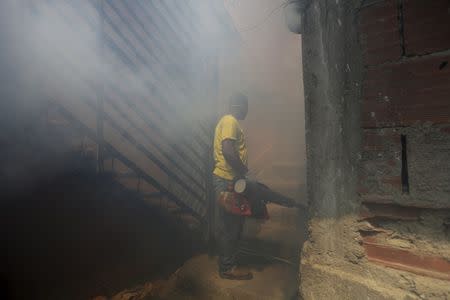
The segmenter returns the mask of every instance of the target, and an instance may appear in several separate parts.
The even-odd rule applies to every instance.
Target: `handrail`
[[[108,121],[113,128],[118,131],[120,135],[133,145],[139,150],[149,159],[169,176],[175,179],[176,183],[178,184],[188,191],[194,196],[199,199],[202,199],[202,197],[174,173],[170,170],[152,153],[148,150],[131,135],[124,129],[119,126],[110,115],[105,112],[104,111],[103,116],[104,120]],[[95,109],[95,104],[88,100],[82,100],[92,108]]]
[[[122,3],[136,20],[141,26],[146,34],[150,39],[153,39],[153,37],[138,20],[139,20],[134,12],[130,7],[128,2],[124,1],[126,2],[122,2]],[[175,36],[177,35],[177,31],[173,29],[169,22],[167,27]],[[141,1],[136,1],[135,3],[142,9],[148,11],[146,7],[139,2]],[[129,23],[126,19],[121,16],[119,12],[115,9],[116,13],[122,18],[123,21],[129,25]],[[192,89],[194,89],[190,83],[186,81],[186,87]],[[161,4],[167,11],[168,9],[166,5],[166,2],[162,1]],[[204,134],[205,132],[205,128],[201,125],[203,124],[199,124],[200,129],[202,129]],[[151,1],[147,3],[150,4],[153,8],[157,9],[159,8],[154,7],[154,2],[153,4]],[[134,31],[130,25],[130,28],[133,32],[136,37],[138,38],[138,36]],[[143,44],[147,51],[151,51],[145,45],[145,43],[140,42]],[[200,140],[204,143],[200,146],[205,147],[204,140]],[[109,5],[114,8],[115,7],[114,3]],[[190,39],[192,43],[194,40],[192,37]],[[164,18],[160,18],[164,21],[167,22]],[[180,48],[179,44],[177,47]],[[160,32],[163,36],[164,34]],[[175,17],[175,21],[177,21],[176,19]],[[159,28],[159,26],[155,27]],[[185,46],[184,49],[186,49]]]
[[[105,34],[103,37],[104,41],[108,44],[108,48],[112,50],[114,54],[115,54],[122,60],[123,64],[133,72],[137,72],[137,67],[128,57],[123,51],[109,35]],[[159,89],[150,82],[146,81],[145,86],[149,91],[153,93],[157,93],[159,97],[165,101],[160,102],[164,105],[168,104],[167,98],[160,93],[159,94]],[[190,144],[183,140],[183,144],[201,161],[204,157],[202,155],[197,153],[197,152]],[[89,18],[84,14],[80,11],[74,8],[75,12],[81,16],[95,30],[95,26]],[[194,135],[194,139],[203,148],[207,146],[197,135]],[[164,121],[169,122],[167,118],[157,109],[153,108],[158,112],[159,112]],[[174,109],[169,107],[171,112],[176,113]],[[121,35],[120,31],[116,32]]]
[[[104,41],[109,44],[109,49],[113,50],[116,55],[123,61],[125,66],[129,68],[132,71],[136,71],[135,66],[132,61],[128,58],[109,36],[104,36]],[[173,150],[184,159],[189,162],[194,169],[201,174],[204,173],[190,157],[185,155],[181,149],[174,145],[169,144],[170,147],[175,149]],[[181,142],[190,150],[199,161],[203,161],[203,155],[199,154],[196,149],[195,149],[188,143],[182,137]],[[152,110],[160,113],[159,109],[156,108],[151,102],[147,101],[146,102],[142,101],[143,105],[150,105]],[[157,93],[160,98],[164,98],[153,85],[150,88]],[[148,117],[146,123],[150,128],[155,129],[155,125],[150,125]],[[79,15],[84,19],[90,24],[90,20],[82,14]],[[170,121],[161,114],[159,115],[164,121],[168,122]],[[116,92],[124,95],[124,93],[114,86]],[[158,128],[160,134],[162,129]],[[142,114],[139,110],[139,112],[142,117]]]
[[[197,181],[199,180],[194,179],[191,174],[188,174],[187,170],[182,169],[180,165],[173,162],[173,161],[161,148],[158,144],[154,142],[151,138],[144,134],[150,141],[152,145],[154,145],[165,157],[167,159],[172,163],[178,168],[182,170],[180,171],[184,174],[196,184],[200,189],[204,189],[204,187]],[[91,87],[91,89],[95,92],[97,92],[96,88],[92,83],[88,82],[87,81],[87,85]],[[125,116],[125,115],[121,110],[121,116],[131,123],[131,120]],[[195,165],[196,172],[200,169]],[[160,135],[162,139],[166,139],[165,138],[162,134]],[[117,111],[118,106],[114,106],[114,107]],[[100,98],[104,95],[99,95]],[[171,142],[166,144],[171,145]],[[124,99],[126,99],[126,96],[124,96]]]
[[[157,124],[157,123],[152,121],[151,118],[147,117],[142,111],[137,108],[136,104],[127,99],[126,95],[115,86],[109,86],[110,89],[115,90],[113,91],[119,95],[122,99],[144,122],[149,128],[153,130],[163,139],[165,139],[164,135],[161,128]],[[188,156],[177,146],[171,143],[167,143],[169,147],[177,153],[182,159],[186,160],[195,171],[202,175],[206,172],[200,169],[195,161],[194,161]],[[142,99],[141,102],[144,104],[148,104]]]
[[[130,48],[134,53],[137,59],[150,70],[152,69],[147,60],[141,55],[139,51],[133,47],[129,39],[124,35],[122,31],[118,29],[116,25],[106,13],[105,15],[105,19],[109,24],[121,38],[124,42],[125,41]],[[129,25],[127,20],[125,20],[123,16],[116,12],[123,22],[128,25],[129,29],[133,34],[136,39],[140,40],[140,38],[135,32],[133,28]],[[173,113],[176,113],[174,107],[167,101],[160,101],[167,109]],[[198,137],[195,140],[202,148],[207,146],[205,142]],[[155,56],[148,48],[148,47],[143,44],[142,45],[151,56]],[[115,7],[110,3],[107,4],[116,11]],[[158,59],[152,58],[158,63],[160,62]],[[172,88],[165,84],[168,89]],[[150,82],[146,81],[144,82],[147,84]]]
[[[110,115],[105,113],[104,118],[118,133],[141,152],[178,185],[186,192],[193,196],[193,208],[196,202],[204,207],[205,206],[203,193],[206,187],[185,170],[182,165],[174,162],[164,150],[155,143],[154,139],[149,138],[147,134],[143,134],[144,130],[141,128],[139,132],[145,136],[152,144],[168,161],[172,163],[188,178],[200,188],[201,193],[194,189],[169,168],[166,166],[169,164],[159,161],[161,160],[139,142],[116,122]],[[161,109],[155,108],[152,102],[141,97],[137,97],[145,105],[151,105],[153,111],[160,114],[161,121],[166,122],[170,125],[170,119],[167,118],[166,114],[172,112],[178,114],[167,100],[167,97],[162,95],[160,86],[156,87],[151,81],[145,81],[145,88],[154,95],[158,96],[162,105]],[[158,133],[169,147],[174,147],[175,152],[190,163],[195,162],[187,154],[185,150],[189,149],[200,162],[204,161],[204,155],[199,154],[197,149],[188,143],[185,144],[186,148],[182,150],[175,145],[167,141],[167,137],[162,132],[159,126],[147,116],[145,123],[147,126],[153,124],[153,129],[158,127]],[[137,71],[137,66],[111,36],[104,34],[102,43],[107,43],[109,49],[124,62],[124,66],[128,68],[133,72]],[[146,179],[157,188],[161,187],[166,190],[168,190],[153,177],[135,165],[133,166],[139,169],[140,174],[145,174],[148,176],[140,176]],[[202,149],[206,149],[210,146],[201,139],[197,132],[193,137],[198,144]],[[133,124],[123,111],[116,105],[111,105],[122,117],[136,128],[136,124]],[[70,61],[63,53],[59,53],[66,61],[67,65],[71,66],[71,70],[76,74],[80,74],[79,70]],[[74,76],[86,83],[89,89],[97,90],[95,84],[80,76]],[[193,163],[191,167],[206,178],[208,170],[201,170],[197,164]],[[131,49],[147,67],[150,68],[147,59],[139,54],[137,49]],[[90,97],[85,97],[84,102],[88,104],[91,108],[96,109],[95,103]],[[136,112],[140,110],[126,97],[122,97],[126,104],[133,108]],[[121,154],[108,142],[108,149],[112,147],[114,150],[110,151],[119,154],[123,156],[120,160],[127,160],[134,165],[129,159]],[[123,41],[127,41],[122,32],[113,28]],[[73,10],[86,21],[86,17],[79,10],[75,9]],[[137,115],[144,119],[145,114],[141,112]],[[177,196],[173,195],[177,200],[183,202]],[[87,17],[87,23],[93,25]],[[113,103],[113,100],[109,100],[108,103]],[[162,83],[165,87],[167,82]],[[112,26],[113,21],[109,20]],[[79,119],[77,121],[83,125]],[[98,136],[94,140],[98,141]],[[165,110],[164,114],[161,112]],[[115,101],[121,101],[116,99]],[[157,185],[154,184],[156,181]]]
[[[175,202],[178,205],[186,209],[195,217],[202,222],[203,220],[202,216],[195,211],[190,207],[183,202],[176,196],[159,183],[157,180],[138,167],[138,166],[127,158],[112,146],[109,142],[105,141],[104,146],[108,151],[110,153],[131,169],[138,175],[166,195],[170,200]],[[59,103],[56,101],[52,101],[55,105],[61,114],[72,123],[74,123],[91,139],[98,142],[98,138],[94,132],[80,121],[75,118],[72,114]]]
[[[153,147],[154,147],[170,162],[184,175],[188,178],[198,187],[203,190],[204,186],[200,183],[190,174],[183,168],[172,159],[167,152],[162,149],[159,144],[154,142],[152,138],[148,136],[144,130],[136,125],[123,111],[111,98],[107,97],[105,97],[105,101],[113,107],[121,116],[123,118],[129,122],[133,128],[139,132],[142,135],[149,140]]]
[[[169,176],[175,179],[176,183],[180,185],[191,194],[198,199],[202,199],[203,200],[201,196],[183,181],[174,173],[170,170],[162,163],[160,162],[158,158],[149,151],[141,144],[136,141],[131,135],[118,125],[116,123],[112,117],[105,112],[103,114],[103,119],[108,121],[111,125],[115,129],[126,139],[144,154],[148,158],[154,163]],[[94,110],[96,110],[96,106],[93,101],[86,99],[79,99],[84,102]],[[95,86],[90,82],[81,76],[77,77],[84,82],[85,82],[87,86],[95,91]],[[73,71],[77,73],[77,70],[69,62],[65,62],[70,66],[71,66]]]

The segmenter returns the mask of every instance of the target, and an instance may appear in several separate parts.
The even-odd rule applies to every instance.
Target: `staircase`
[[[130,143],[131,138],[121,142],[114,142],[114,138],[120,141],[117,135],[111,134],[111,141],[106,138],[103,143],[107,155],[103,157],[104,170],[112,173],[116,175],[117,181],[126,187],[133,189],[141,193],[143,197],[152,202],[156,199],[167,206],[171,206],[175,205],[188,211],[198,218],[203,216],[205,207],[201,203],[205,189],[195,189],[191,188],[176,175],[172,169],[167,168],[140,144],[136,142],[135,144]],[[65,119],[69,121],[77,130],[98,145],[100,142],[94,131],[77,119],[67,110],[60,106],[57,109]],[[126,146],[138,148],[132,152],[125,148]],[[172,187],[176,184],[180,184],[179,191]],[[170,180],[167,175],[175,175],[174,179]],[[163,170],[157,169],[156,166],[157,163]],[[188,205],[188,198],[191,202],[192,207]],[[127,136],[126,132],[122,132],[122,136]],[[140,148],[142,153],[137,152]],[[128,144],[124,143],[128,140]],[[124,155],[121,150],[126,153]],[[168,200],[170,204],[166,204]]]
[[[82,149],[96,158],[98,171],[113,173],[118,183],[137,191],[152,205],[157,205],[187,220],[193,218],[202,223],[208,209],[208,201],[211,190],[210,186],[212,123],[216,112],[217,74],[217,59],[220,43],[213,42],[234,34],[220,1],[213,1],[205,5],[197,6],[184,1],[144,1],[92,0],[79,3],[65,0],[56,2],[40,1],[21,1],[21,11],[29,27],[30,35],[39,40],[25,41],[23,47],[29,42],[41,44],[39,51],[32,52],[28,60],[31,70],[45,70],[45,76],[36,73],[33,95],[47,101],[49,126],[74,128],[83,142]],[[204,39],[210,40],[214,46],[205,46]],[[211,17],[218,23],[210,25]],[[204,30],[207,20],[210,27]]]

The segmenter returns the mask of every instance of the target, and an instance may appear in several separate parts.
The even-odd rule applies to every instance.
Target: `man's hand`
[[[248,172],[248,168],[244,165],[239,156],[239,154],[235,146],[235,141],[231,139],[226,139],[222,141],[222,152],[224,157],[226,161],[237,175],[240,178],[244,178],[245,176]]]

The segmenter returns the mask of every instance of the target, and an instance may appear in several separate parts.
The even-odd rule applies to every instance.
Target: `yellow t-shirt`
[[[215,168],[213,172],[216,175],[224,179],[229,180],[233,180],[236,175],[229,164],[226,161],[223,155],[222,148],[222,141],[229,139],[234,140],[236,149],[243,164],[247,166],[247,149],[243,132],[238,122],[234,116],[230,115],[224,115],[218,123],[215,130],[214,145],[214,152]]]

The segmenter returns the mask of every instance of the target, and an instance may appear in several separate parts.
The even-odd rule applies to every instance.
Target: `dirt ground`
[[[254,278],[249,281],[233,281],[221,279],[217,271],[217,257],[204,254],[194,256],[188,260],[166,280],[149,281],[138,286],[130,287],[115,295],[111,300],[186,299],[298,299],[298,287],[299,283],[298,268],[301,243],[306,237],[306,212],[271,204],[268,206],[270,217],[268,221],[263,222],[248,218],[244,227],[243,239],[240,246],[240,256],[239,263],[253,272]],[[98,298],[94,300],[104,300],[108,298]]]
[[[297,272],[296,268],[285,264],[247,257],[242,258],[247,262],[246,266],[254,273],[254,279],[247,281],[241,281],[225,280],[220,278],[217,272],[217,258],[213,257],[209,257],[205,254],[196,256],[190,259],[167,280],[163,281],[149,282],[143,285],[122,291],[114,296],[111,300],[132,300],[171,299],[240,299],[273,299],[277,300],[292,299],[297,299]],[[102,300],[99,296],[96,300]]]

